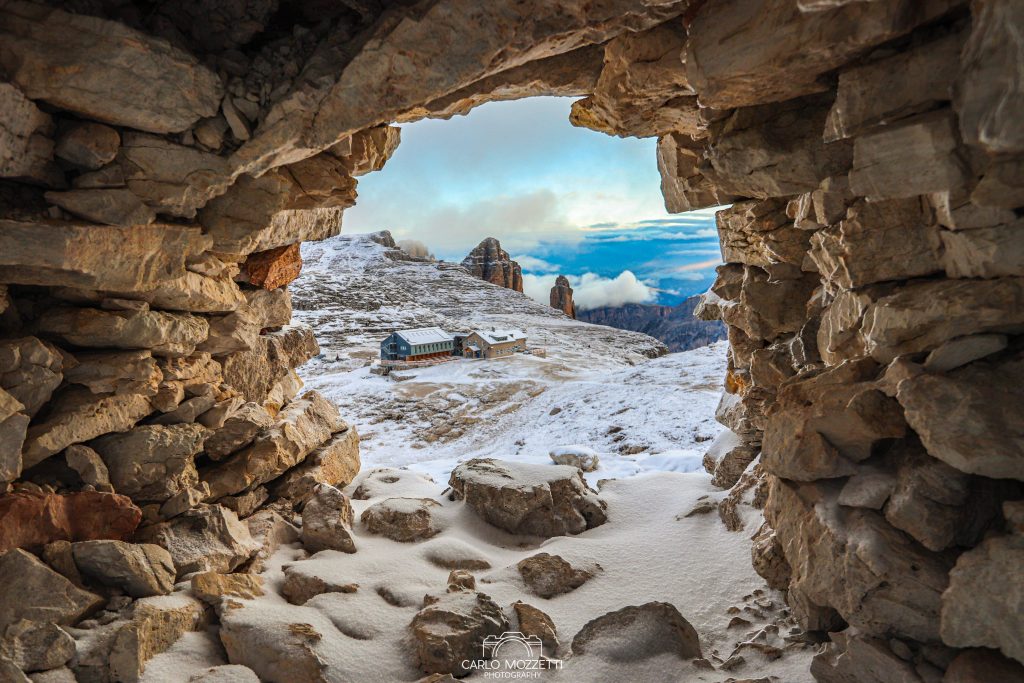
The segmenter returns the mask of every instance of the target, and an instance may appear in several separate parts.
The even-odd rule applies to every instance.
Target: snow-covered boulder
[[[607,522],[605,504],[587,484],[578,468],[561,465],[537,465],[484,458],[470,460],[454,469],[449,482],[454,498],[464,499],[469,507],[488,523],[512,533],[547,537],[579,533]]]
[[[549,454],[552,460],[555,464],[572,466],[577,467],[585,472],[591,472],[598,469],[600,462],[598,453],[591,448],[581,445],[569,445],[551,449]]]

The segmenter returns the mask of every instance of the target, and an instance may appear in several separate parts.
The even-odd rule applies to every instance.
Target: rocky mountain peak
[[[487,237],[472,250],[462,262],[463,266],[469,270],[474,276],[493,284],[518,291],[523,293],[523,284],[521,268],[501,246],[499,241],[492,237]]]
[[[573,299],[573,291],[567,278],[560,274],[556,279],[555,285],[551,288],[550,295],[550,306],[563,312],[567,315],[575,319],[576,317],[576,311]]]

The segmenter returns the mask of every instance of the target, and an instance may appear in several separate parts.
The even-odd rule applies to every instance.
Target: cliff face
[[[493,284],[523,293],[523,285],[521,267],[501,246],[497,239],[488,237],[472,250],[462,262],[463,266],[469,270],[472,275]]]
[[[565,276],[559,275],[556,280],[556,284],[552,288],[550,294],[550,306],[561,311],[572,318],[577,318],[577,314],[573,298],[573,291],[569,284],[568,280]],[[622,329],[630,329],[628,328],[619,328]]]
[[[666,306],[637,304],[581,310],[577,314],[578,320],[647,334],[665,343],[671,352],[683,351],[707,345],[726,337],[726,326],[718,321],[707,321],[696,318],[694,312],[700,301],[700,297],[691,297],[676,306]]]

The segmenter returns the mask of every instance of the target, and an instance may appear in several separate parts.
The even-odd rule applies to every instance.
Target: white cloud
[[[544,273],[551,273],[556,272],[559,268],[558,266],[542,259],[527,255],[513,256],[513,260],[517,261],[524,271]]]
[[[573,298],[576,305],[580,310],[607,306],[619,306],[629,303],[649,303],[656,300],[660,291],[638,279],[631,271],[626,270],[614,278],[603,277],[593,273],[567,276],[574,291]],[[549,304],[550,289],[555,283],[556,275],[544,275],[524,274],[524,292],[538,302]]]

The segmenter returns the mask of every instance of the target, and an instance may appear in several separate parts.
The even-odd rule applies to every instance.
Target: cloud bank
[[[652,303],[658,298],[658,290],[638,279],[634,273],[626,269],[614,278],[603,277],[593,273],[567,276],[574,291],[573,298],[577,308],[581,310],[609,306],[621,306],[628,303]],[[524,293],[540,303],[549,304],[550,289],[554,286],[557,275],[553,274],[540,275],[527,273],[523,275]]]

